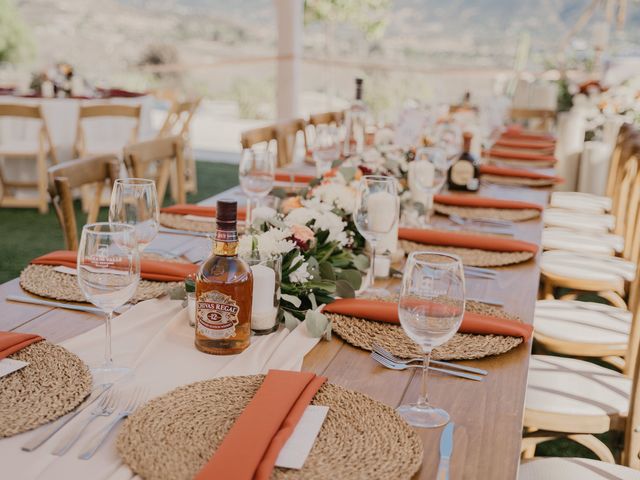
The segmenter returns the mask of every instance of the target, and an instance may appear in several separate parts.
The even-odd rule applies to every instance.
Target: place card
[[[212,223],[212,224],[216,222],[216,218],[215,217],[211,217],[195,215],[185,215],[184,218],[186,220],[198,222]]]
[[[0,378],[1,378],[13,372],[21,369],[30,364],[28,362],[12,359],[6,358],[1,360],[0,361]]]
[[[291,435],[281,450],[277,459],[275,465],[282,468],[301,469],[305,462],[321,429],[329,409],[328,406],[309,405],[306,409]]]

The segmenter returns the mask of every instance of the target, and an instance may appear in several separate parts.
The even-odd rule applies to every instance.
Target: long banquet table
[[[527,342],[506,354],[475,361],[461,362],[488,370],[489,374],[483,382],[474,382],[437,374],[431,375],[429,389],[431,403],[446,408],[455,424],[454,447],[451,465],[451,479],[513,479],[517,477],[522,429],[523,408],[531,343]],[[322,341],[305,357],[303,369],[328,376],[330,382],[362,392],[393,407],[416,400],[420,386],[420,372],[415,369],[404,371],[387,370],[369,358],[369,353],[350,346],[334,334],[331,341]],[[0,285],[0,330],[37,333],[54,342],[60,342],[102,325],[102,318],[97,315],[5,301],[7,295],[24,293],[15,279]],[[467,292],[470,297],[502,301],[506,311],[518,315],[524,322],[532,323],[539,276],[538,258],[519,265],[496,269],[499,273],[497,280],[467,279]],[[441,429],[417,429],[424,444],[424,461],[417,478],[426,480],[436,478],[439,459],[439,441]],[[491,185],[481,187],[481,195],[546,204],[548,192],[540,189],[518,188]],[[542,221],[538,219],[515,224],[515,238],[540,244]],[[151,245],[151,249],[170,249],[181,243],[183,248],[187,237],[161,233]],[[201,203],[211,203],[221,196],[241,197],[240,189],[236,187]],[[399,280],[389,280],[389,288],[397,286]],[[203,239],[193,239],[194,244],[201,248]],[[446,219],[436,217],[436,221],[446,223]]]

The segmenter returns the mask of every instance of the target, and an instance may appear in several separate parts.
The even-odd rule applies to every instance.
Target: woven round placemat
[[[410,358],[423,355],[421,348],[405,334],[401,326],[382,322],[371,321],[364,319],[329,313],[328,315],[332,321],[332,331],[350,344],[365,350],[371,350],[374,344],[379,344],[395,355],[404,358]],[[433,350],[432,358],[436,360],[457,360],[476,359],[504,353],[518,346],[524,340],[519,337],[492,335],[483,335],[456,333],[453,338],[441,346]],[[475,313],[515,320],[519,320],[517,316],[508,314],[500,308],[477,302],[467,301],[466,310]]]
[[[533,253],[525,251],[519,252],[500,252],[477,249],[438,246],[419,243],[406,240],[399,240],[400,247],[407,253],[415,251],[429,251],[440,252],[459,255],[464,265],[482,267],[494,267],[505,266],[524,262],[534,257]]]
[[[556,183],[551,179],[537,179],[521,177],[514,177],[498,175],[482,174],[482,179],[492,183],[498,184],[509,185],[518,185],[536,187],[547,187],[552,186]]]
[[[9,358],[29,362],[27,366],[0,379],[0,437],[7,437],[32,429],[62,416],[77,407],[92,390],[92,378],[89,369],[76,355],[61,347],[45,341],[39,341],[9,356]]]
[[[117,438],[117,449],[123,460],[135,473],[146,480],[173,480],[193,478],[211,456],[242,411],[255,394],[264,379],[263,375],[218,378],[181,387],[149,402],[125,422]],[[421,466],[423,455],[421,440],[414,431],[393,409],[362,394],[331,384],[325,384],[314,397],[312,404],[329,406],[328,415],[302,470],[274,468],[271,479],[410,479]]]
[[[31,293],[42,297],[65,301],[80,302],[87,302],[86,298],[78,286],[77,276],[59,272],[54,270],[55,266],[43,265],[29,265],[21,272],[20,279],[20,284],[23,289]],[[177,286],[182,282],[161,282],[144,280],[140,280],[138,287],[134,296],[129,302],[136,303],[146,300],[159,297],[166,293],[172,288]]]
[[[536,209],[515,209],[493,208],[469,207],[452,206],[434,203],[434,210],[438,213],[445,215],[457,215],[464,218],[474,219],[475,218],[486,219],[488,218],[511,221],[524,221],[533,219],[539,217],[541,212]]]
[[[159,220],[161,225],[170,228],[197,232],[212,233],[215,229],[215,222],[202,222],[186,219],[184,215],[171,214],[165,213],[160,213]]]

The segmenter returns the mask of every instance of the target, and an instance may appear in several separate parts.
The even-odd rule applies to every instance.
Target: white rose
[[[303,262],[296,270],[290,273],[289,278],[292,283],[305,283],[311,278],[311,274],[308,271],[308,266],[307,262]],[[302,255],[298,255],[292,262],[294,264],[298,262],[303,259]]]

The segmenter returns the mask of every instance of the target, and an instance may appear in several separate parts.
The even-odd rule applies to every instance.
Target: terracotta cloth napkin
[[[527,202],[507,200],[470,195],[434,195],[434,202],[444,205],[467,207],[487,208],[506,209],[534,209],[542,211],[543,207],[537,204]]]
[[[555,183],[563,183],[564,179],[558,176],[548,175],[529,170],[515,168],[501,167],[493,165],[480,165],[480,174],[487,174],[501,176],[516,177],[534,179],[543,179],[552,181]]]
[[[286,182],[303,183],[309,183],[317,177],[315,175],[301,174],[290,173],[285,171],[279,171],[281,172],[276,172],[275,177],[276,181]]]
[[[0,360],[1,360],[36,342],[43,340],[43,338],[37,335],[33,334],[0,331]]]
[[[484,156],[495,158],[512,160],[533,161],[542,161],[550,163],[556,163],[557,159],[553,155],[549,155],[515,151],[494,149],[484,152]]]
[[[547,140],[532,140],[513,138],[503,138],[496,141],[494,145],[501,147],[517,149],[549,150],[553,150],[555,147],[555,142]]]
[[[501,138],[506,138],[522,140],[527,140],[550,141],[555,142],[556,140],[552,134],[544,132],[539,132],[529,131],[525,130],[522,126],[518,125],[512,125],[507,127],[505,132],[502,133]]]
[[[230,479],[237,480],[265,480],[270,477],[280,451],[290,436],[305,410],[319,389],[327,379],[309,372],[299,372],[280,370],[270,370],[255,395],[235,422],[212,457],[196,476],[196,480]]]
[[[146,280],[171,282],[178,281],[182,281],[188,276],[197,272],[199,267],[196,265],[188,263],[168,262],[155,260],[141,259],[141,278]],[[73,268],[77,267],[77,251],[64,251],[62,250],[49,253],[35,259],[30,262],[32,264],[62,266]]]
[[[167,207],[161,208],[159,212],[180,215],[192,215],[206,217],[215,217],[217,210],[215,206],[196,205],[188,204],[177,204]],[[242,207],[237,209],[237,215],[239,220],[244,220],[246,217],[246,209]]]
[[[369,299],[349,298],[351,299],[339,299],[325,306],[322,312],[340,314],[382,322],[399,324],[398,309],[398,304],[381,300]],[[490,334],[521,337],[527,340],[531,337],[533,326],[511,320],[490,316],[477,314],[466,311],[459,329],[459,333]]]
[[[537,245],[519,240],[501,238],[493,236],[468,234],[456,232],[409,228],[400,228],[398,234],[398,238],[428,245],[434,245],[476,249],[501,252],[516,252],[525,251],[530,252],[535,255],[538,250]]]

